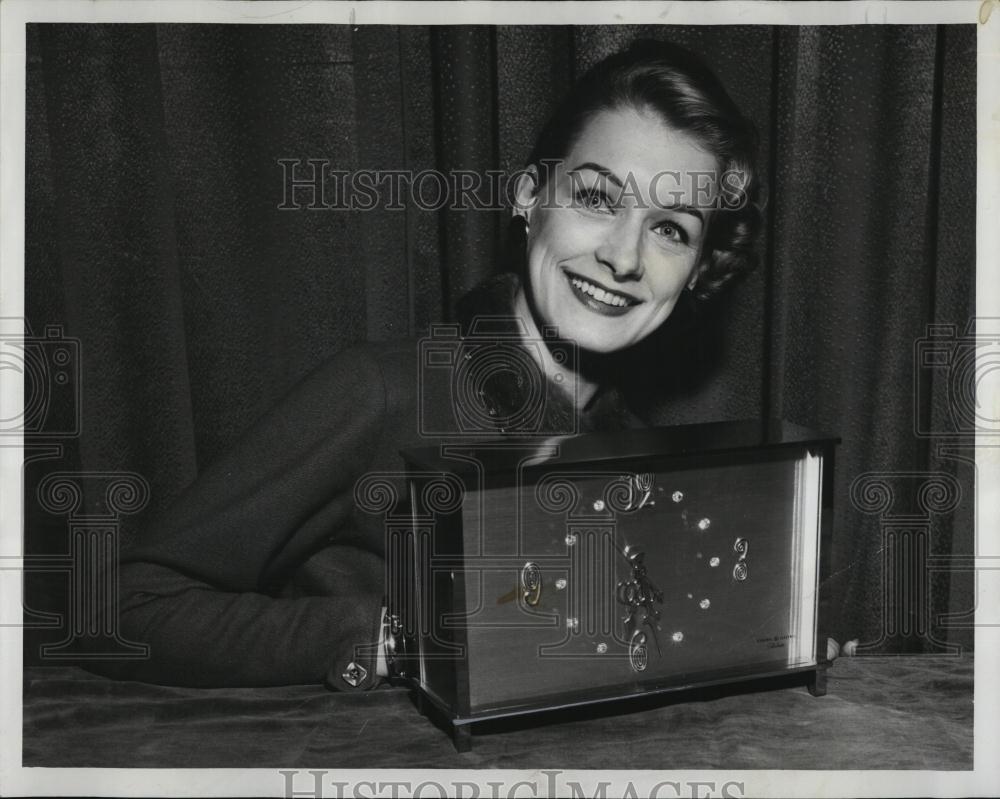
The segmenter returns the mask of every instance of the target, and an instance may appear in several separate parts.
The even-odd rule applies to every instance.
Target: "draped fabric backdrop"
[[[57,555],[67,550],[67,520],[36,502],[36,484],[52,471],[135,472],[152,490],[145,511],[120,518],[122,540],[169,501],[300,377],[333,353],[355,342],[412,336],[449,317],[457,297],[496,269],[508,214],[500,212],[279,210],[285,186],[279,159],[323,159],[340,169],[515,169],[522,166],[538,129],[575,74],[639,35],[673,41],[703,53],[762,134],[761,160],[768,193],[762,267],[718,305],[678,316],[667,335],[628,368],[652,377],[661,399],[648,410],[663,424],[772,415],[839,434],[833,574],[839,606],[832,631],[885,651],[942,651],[942,642],[971,644],[972,574],[955,570],[956,558],[974,553],[972,455],[956,446],[946,454],[914,428],[951,429],[946,369],[914,366],[914,347],[932,322],[965,326],[974,313],[976,32],[974,26],[716,27],[370,27],[176,24],[29,25],[27,59],[26,304],[34,335],[55,324],[80,342],[79,434],[65,437],[61,457],[37,455],[25,468],[27,553]],[[902,515],[931,531],[922,559],[902,559],[907,575],[887,568],[885,519]],[[951,473],[963,489],[956,509],[927,513],[925,497],[907,494],[907,474]],[[66,611],[66,576],[39,574],[28,583],[31,612]],[[850,497],[856,477],[882,471],[896,504],[880,515]],[[60,640],[58,629],[31,632],[25,658],[37,658],[39,641]],[[53,401],[50,423],[73,418],[67,401]]]

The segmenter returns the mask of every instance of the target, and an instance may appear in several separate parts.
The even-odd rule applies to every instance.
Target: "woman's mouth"
[[[589,309],[598,313],[615,316],[627,313],[631,307],[639,303],[639,301],[627,295],[612,291],[572,274],[567,272],[566,276],[577,299]]]

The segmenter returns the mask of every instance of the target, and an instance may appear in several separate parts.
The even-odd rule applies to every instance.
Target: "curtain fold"
[[[451,184],[451,192],[460,208],[454,213],[442,208],[442,257],[447,307],[452,307],[459,298],[498,268],[496,254],[500,240],[501,212],[493,210],[476,210],[473,201],[473,178],[465,179],[461,172],[480,174],[498,163],[495,28],[482,26],[466,28],[436,27],[431,31],[436,107],[437,151],[437,168],[449,176],[459,175]],[[471,188],[468,194],[461,193],[465,187]]]
[[[65,26],[38,29],[46,116],[43,125],[49,139],[50,159],[44,166],[53,187],[51,235],[58,260],[63,302],[56,317],[37,320],[39,325],[59,324],[81,341],[82,429],[78,444],[83,469],[106,470],[139,463],[154,489],[163,492],[195,476],[197,462],[185,328],[185,309],[177,247],[176,202],[170,168],[158,67],[156,30],[149,26]],[[29,263],[25,282],[34,283]]]
[[[774,415],[839,434],[833,574],[841,611],[833,632],[885,651],[940,650],[940,641],[971,645],[972,574],[949,567],[947,557],[974,553],[972,453],[917,433],[951,429],[955,399],[946,371],[932,374],[914,359],[929,324],[953,324],[961,334],[975,311],[975,26],[410,27],[37,24],[28,27],[27,317],[34,330],[58,324],[82,343],[82,428],[59,463],[50,460],[26,473],[27,492],[52,469],[127,470],[147,477],[153,493],[147,510],[125,521],[125,533],[161,508],[298,379],[328,356],[352,343],[417,335],[450,316],[456,299],[501,265],[507,213],[416,208],[387,208],[388,186],[380,184],[374,210],[282,209],[290,185],[303,205],[312,197],[310,158],[324,170],[513,171],[522,165],[540,127],[576,74],[638,36],[670,40],[702,52],[761,131],[761,172],[767,184],[761,268],[712,308],[679,311],[663,334],[621,368],[658,399],[646,409],[662,424]],[[963,488],[961,503],[926,518],[928,552],[937,565],[909,565],[923,589],[898,600],[887,556],[886,519],[851,502],[851,487],[862,475],[951,474]],[[27,507],[27,548],[54,550],[59,525],[30,500]],[[32,599],[36,607],[59,608],[59,589],[48,585]],[[917,507],[913,487],[899,489],[897,502]]]

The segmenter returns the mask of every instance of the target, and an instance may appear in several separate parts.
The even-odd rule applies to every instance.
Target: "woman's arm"
[[[332,687],[346,690],[371,687],[375,676],[374,658],[368,653],[354,650],[377,640],[382,593],[290,598],[275,598],[261,593],[224,591],[155,563],[141,562],[124,565],[121,580],[123,634],[130,640],[150,644],[151,654],[149,660],[119,663],[110,673],[114,676],[164,684],[199,686],[250,686],[325,682]],[[352,662],[368,673],[354,686],[344,679]]]
[[[356,649],[376,642],[383,590],[382,541],[375,528],[357,523],[352,491],[356,480],[372,466],[386,422],[385,381],[378,363],[362,351],[342,353],[304,380],[286,399],[254,425],[233,450],[200,475],[165,514],[141,533],[140,539],[123,554],[119,593],[119,624],[125,639],[150,645],[149,660],[110,664],[102,670],[117,676],[161,683],[205,686],[283,684],[327,681],[332,686],[345,689],[369,687],[374,681],[374,657]],[[322,585],[323,596],[295,596],[296,572],[307,572],[307,584]],[[312,561],[325,565],[320,579],[308,574]],[[351,662],[360,667],[346,680]]]

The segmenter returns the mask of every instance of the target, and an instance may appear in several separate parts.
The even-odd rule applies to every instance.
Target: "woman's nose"
[[[625,214],[607,229],[607,235],[597,248],[595,255],[598,261],[611,269],[618,278],[641,274],[641,260],[640,255],[642,232],[641,225],[635,220],[629,220]]]

